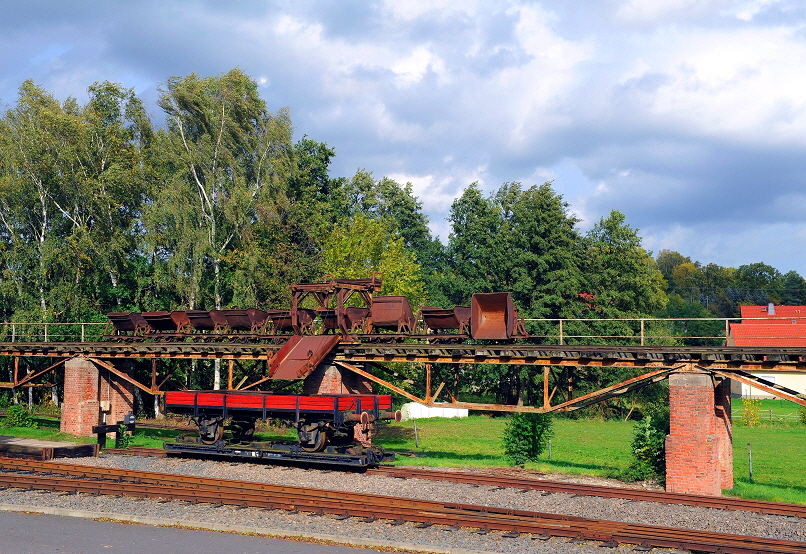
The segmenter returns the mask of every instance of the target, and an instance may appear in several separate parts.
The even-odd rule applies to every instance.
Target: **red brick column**
[[[372,382],[353,372],[328,363],[321,363],[304,381],[304,394],[372,394]]]
[[[61,416],[60,431],[81,436],[92,436],[91,426],[99,425],[101,416],[99,396],[100,384],[100,377],[98,368],[90,361],[84,358],[73,358],[65,362],[64,381],[64,399]]]
[[[62,410],[60,431],[81,436],[93,436],[92,427],[104,423],[104,415],[106,424],[114,424],[133,409],[134,401],[133,386],[105,369],[101,369],[89,360],[84,358],[74,358],[65,362],[64,400]],[[129,373],[134,365],[129,362],[122,362],[118,368],[125,373]],[[102,412],[102,404],[109,407],[107,412]]]
[[[669,381],[670,395],[670,433],[666,440],[666,487],[669,492],[720,496],[722,488],[732,488],[732,452],[729,407],[729,385],[725,380],[715,388],[711,376],[705,373],[678,373],[670,375]]]

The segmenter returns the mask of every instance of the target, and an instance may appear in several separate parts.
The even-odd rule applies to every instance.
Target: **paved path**
[[[170,528],[133,524],[125,524],[51,515],[0,512],[0,551],[4,554],[97,554],[102,553],[161,552],[175,554],[248,554],[257,553],[341,554],[368,553],[365,549],[298,542],[206,531]]]

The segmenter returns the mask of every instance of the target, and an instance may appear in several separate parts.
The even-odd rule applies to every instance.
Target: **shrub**
[[[34,419],[32,414],[25,405],[22,404],[10,405],[6,410],[6,415],[3,423],[5,427],[20,427],[37,428],[38,426]]]
[[[800,422],[806,425],[806,406],[800,406],[799,409],[798,415]]]
[[[133,438],[128,432],[128,428],[124,425],[120,425],[117,431],[117,441],[115,446],[116,448],[127,449],[131,444]]]
[[[743,407],[741,415],[741,423],[749,427],[754,427],[760,425],[760,416],[759,414],[761,402],[759,399],[746,398],[748,399],[743,399]]]
[[[504,431],[503,442],[504,456],[514,465],[523,465],[528,461],[536,461],[538,457],[545,449],[549,440],[553,435],[551,415],[535,413],[516,413],[510,418]]]
[[[643,419],[637,422],[634,427],[631,448],[633,459],[625,475],[627,479],[636,480],[656,479],[662,482],[665,481],[665,439],[669,431],[669,412],[668,405],[652,405]]]

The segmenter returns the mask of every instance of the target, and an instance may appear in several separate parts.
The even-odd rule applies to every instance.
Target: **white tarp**
[[[430,407],[415,402],[411,402],[403,405],[401,409],[403,420],[418,419],[438,417],[452,418],[455,417],[468,417],[468,410],[464,409],[448,408]]]

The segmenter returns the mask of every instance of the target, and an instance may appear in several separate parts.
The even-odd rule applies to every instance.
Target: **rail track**
[[[576,517],[501,508],[325,490],[159,473],[0,458],[0,487],[7,488],[48,490],[69,493],[120,495],[218,505],[224,504],[308,512],[319,515],[333,514],[340,518],[357,517],[365,521],[388,520],[393,524],[412,522],[424,527],[438,524],[455,527],[468,527],[486,531],[505,531],[510,536],[526,533],[542,536],[555,536],[600,542],[604,545],[631,544],[702,551],[740,554],[753,553],[806,553],[806,543],[801,542],[596,520]]]
[[[404,479],[417,478],[428,480],[491,486],[501,488],[514,488],[524,490],[537,490],[552,493],[559,493],[671,504],[677,504],[726,510],[747,511],[763,514],[802,518],[806,518],[806,505],[801,505],[748,500],[739,498],[714,497],[617,487],[601,486],[567,483],[541,479],[510,477],[472,473],[414,469],[402,467],[382,467],[367,470],[367,474],[380,475]]]
[[[376,468],[368,468],[365,472],[369,475],[377,475],[403,479],[417,478],[434,481],[443,481],[481,486],[543,491],[549,493],[563,493],[581,496],[591,496],[670,504],[676,504],[733,511],[747,511],[762,514],[801,518],[806,518],[806,505],[802,505],[750,500],[732,497],[716,497],[686,494],[681,494],[621,487],[600,486],[560,482],[544,479],[512,477],[463,472],[388,466],[383,466]],[[156,457],[166,457],[166,453],[163,449],[132,447],[128,449],[104,449],[103,453]]]

